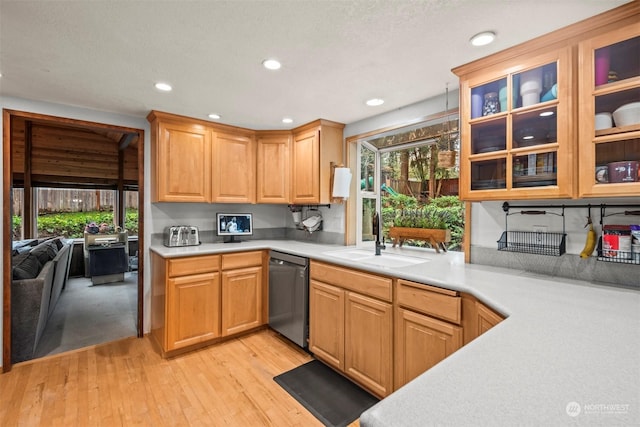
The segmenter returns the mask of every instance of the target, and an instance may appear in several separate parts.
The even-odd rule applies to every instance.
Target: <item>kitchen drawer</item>
[[[219,269],[219,263],[220,255],[205,255],[199,256],[169,259],[168,262],[168,271],[169,277],[183,276],[218,271]]]
[[[359,271],[312,261],[311,266],[311,278],[326,283],[339,286],[343,288],[386,301],[392,302],[392,279]]]
[[[397,300],[399,305],[427,315],[439,318],[459,325],[461,321],[461,298],[458,294],[458,292],[399,279],[397,285]]]
[[[263,258],[263,251],[254,251],[252,252],[244,252],[225,254],[222,255],[222,270],[227,270],[247,267],[254,266],[261,266]]]

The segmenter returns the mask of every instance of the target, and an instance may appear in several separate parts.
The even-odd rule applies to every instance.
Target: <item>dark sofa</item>
[[[72,240],[67,240],[63,238],[55,238],[40,242],[29,250],[15,251],[12,261],[12,272],[13,276],[11,294],[12,363],[32,359],[48,319],[53,312],[67,279],[70,264]]]

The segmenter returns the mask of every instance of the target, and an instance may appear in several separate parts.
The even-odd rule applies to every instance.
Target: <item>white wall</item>
[[[357,135],[391,127],[407,125],[405,124],[445,111],[446,101],[446,97],[444,93],[441,95],[431,98],[403,107],[346,125],[344,131],[345,138],[350,136]],[[448,99],[449,109],[454,109],[458,107],[459,103],[459,91],[456,89],[449,91]],[[457,86],[457,80],[454,85]]]

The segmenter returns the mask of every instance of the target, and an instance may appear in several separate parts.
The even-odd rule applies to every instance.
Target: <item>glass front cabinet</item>
[[[579,83],[580,96],[579,115],[579,140],[580,146],[579,197],[640,196],[640,25],[636,23],[631,25],[621,27],[596,37],[581,42],[579,46],[579,62],[580,66]]]
[[[460,197],[469,201],[569,198],[640,197],[640,24],[640,2],[630,2],[620,7],[500,52],[458,67],[452,70],[460,79],[460,122],[461,128]]]
[[[460,181],[460,194],[464,200],[494,200],[560,197],[572,197],[575,181],[572,177],[575,141],[570,118],[572,114],[572,84],[571,51],[568,47],[542,55],[517,59],[501,65],[483,69],[461,79],[461,117],[462,135]]]

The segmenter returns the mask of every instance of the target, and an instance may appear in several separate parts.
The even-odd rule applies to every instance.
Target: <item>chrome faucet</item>
[[[373,232],[376,236],[375,247],[375,255],[380,257],[381,253],[381,249],[386,249],[384,242],[384,236],[382,239],[382,244],[380,241],[380,233],[381,235],[380,226],[380,221],[379,214],[380,213],[376,212],[373,218]]]

